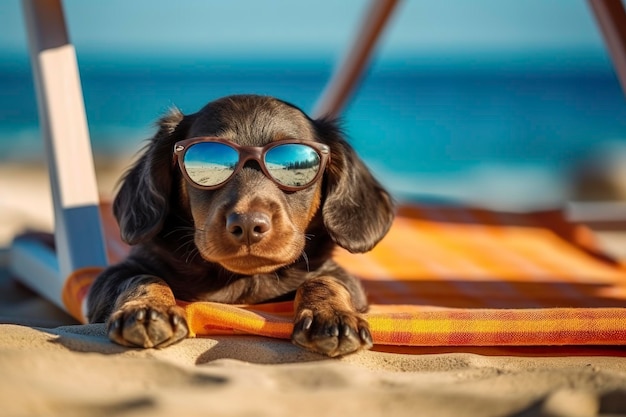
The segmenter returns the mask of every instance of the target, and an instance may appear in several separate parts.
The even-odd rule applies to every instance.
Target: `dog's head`
[[[145,243],[158,235],[166,240],[173,223],[189,224],[193,226],[194,243],[203,258],[236,273],[246,274],[267,273],[295,262],[302,254],[308,241],[329,238],[352,253],[369,251],[387,232],[393,217],[392,199],[370,173],[343,137],[335,121],[322,119],[312,120],[296,107],[273,98],[247,95],[227,97],[210,103],[197,113],[187,116],[175,110],[160,120],[158,132],[151,140],[138,160],[126,175],[114,203],[114,213],[119,223],[123,240],[131,244]],[[308,143],[321,143],[330,147],[330,156],[323,176],[305,189],[286,190],[268,177],[258,161],[250,159],[222,185],[213,189],[203,189],[193,185],[179,170],[180,158],[174,158],[174,144],[182,140],[199,137],[216,137],[244,147],[260,147],[276,141],[295,139]]]

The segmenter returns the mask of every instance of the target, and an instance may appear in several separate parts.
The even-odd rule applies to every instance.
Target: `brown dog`
[[[233,303],[257,303],[295,298],[295,324],[291,340],[304,348],[331,356],[342,355],[373,346],[368,324],[359,314],[367,310],[367,301],[360,283],[330,259],[336,244],[352,252],[367,252],[385,235],[393,219],[392,199],[374,178],[344,139],[334,121],[324,119],[312,120],[296,107],[271,97],[242,95],[227,97],[210,103],[196,114],[184,115],[176,111],[161,119],[159,131],[150,141],[139,159],[126,175],[114,202],[114,210],[123,239],[133,247],[127,259],[106,269],[95,281],[88,296],[88,315],[90,323],[106,321],[110,339],[122,345],[137,347],[164,347],[185,338],[189,332],[183,312],[175,300]]]

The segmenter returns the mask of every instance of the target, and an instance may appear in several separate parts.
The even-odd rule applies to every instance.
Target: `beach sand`
[[[0,254],[0,366],[0,416],[87,416],[112,415],[135,416],[209,415],[242,416],[355,416],[569,416],[626,415],[626,349],[598,349],[577,350],[561,348],[521,349],[422,348],[398,353],[368,351],[337,359],[328,359],[302,350],[285,341],[245,336],[225,336],[189,339],[168,348],[146,350],[128,349],[109,343],[102,325],[79,325],[72,318],[13,279],[6,269],[7,253],[5,249]],[[28,230],[52,230],[52,215],[46,171],[40,164],[5,165],[0,165],[0,241],[3,248],[7,248],[13,235]],[[103,162],[98,165],[98,181],[103,197],[109,197],[127,161],[117,163]]]

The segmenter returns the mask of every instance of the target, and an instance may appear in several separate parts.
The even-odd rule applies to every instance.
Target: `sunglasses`
[[[286,191],[297,191],[308,187],[315,183],[322,175],[330,156],[330,148],[326,145],[314,142],[288,139],[271,142],[263,147],[241,146],[225,139],[213,137],[198,137],[177,142],[174,147],[174,157],[179,166],[184,177],[194,186],[201,189],[216,189],[223,185],[239,171],[247,161],[254,160],[258,162],[264,174],[280,188]]]

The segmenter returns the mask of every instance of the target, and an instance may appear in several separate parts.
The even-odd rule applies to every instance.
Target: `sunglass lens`
[[[202,142],[191,145],[184,154],[184,166],[188,176],[194,182],[202,186],[216,186],[226,181],[233,173],[238,162],[239,156],[237,151],[233,148],[225,144],[216,142]]]
[[[303,144],[284,144],[272,148],[266,152],[264,161],[267,169],[272,177],[280,184],[291,187],[303,187],[309,185],[316,177],[320,167],[320,157],[315,149]]]

